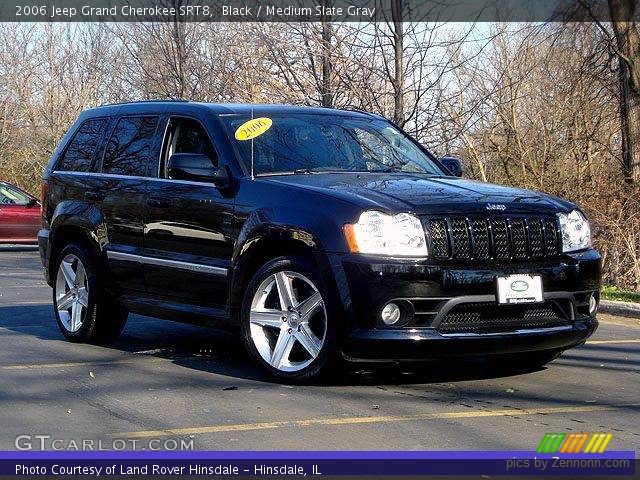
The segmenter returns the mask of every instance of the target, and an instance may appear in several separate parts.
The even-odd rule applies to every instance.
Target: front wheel
[[[318,377],[329,369],[332,362],[336,357],[336,334],[329,313],[326,290],[314,269],[303,259],[291,257],[280,257],[265,264],[252,278],[245,293],[241,314],[244,341],[249,352],[268,372],[280,379],[287,381],[308,381]]]

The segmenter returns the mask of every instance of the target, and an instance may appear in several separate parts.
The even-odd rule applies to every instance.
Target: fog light
[[[383,322],[387,325],[393,325],[397,323],[400,319],[401,315],[401,310],[399,306],[395,303],[388,303],[383,309],[381,313],[381,318]]]
[[[596,312],[598,305],[598,303],[594,294],[591,294],[589,300],[589,311],[590,315],[594,315]]]

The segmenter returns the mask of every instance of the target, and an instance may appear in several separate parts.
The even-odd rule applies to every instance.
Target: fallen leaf
[[[67,414],[71,414],[71,409],[67,409]]]
[[[507,393],[513,393],[516,391],[512,388],[508,388],[504,391]]]
[[[95,376],[93,372],[91,371],[90,370],[89,375],[91,378],[95,378]]]

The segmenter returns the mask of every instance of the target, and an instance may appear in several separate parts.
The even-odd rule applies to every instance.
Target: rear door
[[[141,261],[143,250],[143,220],[147,190],[149,183],[149,173],[157,162],[159,142],[157,138],[157,130],[160,123],[160,115],[127,115],[118,118],[106,144],[100,170],[101,185],[96,191],[85,193],[100,203],[106,231],[108,258],[111,271],[117,284],[127,291],[145,291],[144,270]]]
[[[148,195],[145,225],[144,248],[147,291],[151,294],[177,302],[207,307],[222,308],[226,305],[228,292],[227,269],[231,263],[232,247],[232,220],[234,205],[234,196],[208,182],[200,182],[169,179],[166,170],[167,159],[174,153],[205,153],[216,167],[220,161],[215,147],[201,119],[183,116],[171,116],[166,126],[157,179]]]

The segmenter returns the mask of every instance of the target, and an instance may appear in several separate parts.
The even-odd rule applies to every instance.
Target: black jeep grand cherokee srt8
[[[540,193],[463,180],[457,159],[437,158],[383,117],[366,113],[289,106],[221,105],[166,101],[133,103],[101,107],[84,112],[61,142],[45,172],[43,187],[43,228],[38,235],[47,280],[52,285],[55,314],[62,333],[71,341],[103,341],[120,334],[129,312],[218,326],[237,325],[252,356],[274,375],[289,380],[305,380],[331,369],[332,360],[411,360],[452,356],[487,356],[541,366],[566,349],[582,343],[595,331],[601,264],[600,255],[592,249],[588,221],[574,204]]]

